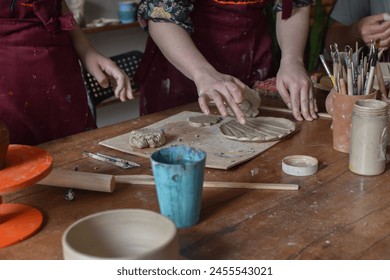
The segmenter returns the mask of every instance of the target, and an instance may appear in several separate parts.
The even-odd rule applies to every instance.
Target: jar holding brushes
[[[347,46],[344,52],[339,52],[337,44],[330,45],[332,61],[333,74],[329,69],[322,54],[320,58],[327,73],[332,82],[333,87],[328,97],[327,104],[327,110],[333,117],[333,149],[349,154],[349,169],[353,172],[360,175],[378,175],[384,172],[386,164],[386,149],[389,142],[388,136],[389,124],[389,97],[378,61],[379,61],[382,53],[379,49],[379,41],[371,42],[368,53],[363,53],[356,43],[356,51]],[[375,78],[377,82],[379,91],[373,88]]]

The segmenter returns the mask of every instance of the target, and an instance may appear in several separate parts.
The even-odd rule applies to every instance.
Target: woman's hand
[[[134,99],[133,95],[130,81],[128,76],[111,60],[103,56],[96,51],[92,51],[86,55],[83,60],[83,64],[91,75],[93,75],[98,82],[102,87],[106,88],[110,85],[113,87],[115,95],[118,98],[123,102],[129,99]]]
[[[281,64],[277,76],[276,86],[278,91],[286,104],[292,111],[295,118],[300,121],[304,119],[310,121],[317,118],[316,112],[318,111],[315,99],[314,98],[312,82],[304,67],[303,56],[309,28],[310,6],[299,8],[295,8],[292,16],[286,20],[282,20],[280,11],[277,15],[276,29],[278,41],[282,52]]]
[[[371,40],[375,41],[379,39],[380,41],[380,48],[388,48],[390,44],[390,21],[385,21],[385,16],[389,14],[376,14],[378,15],[368,16],[359,21],[356,25],[357,31],[361,38],[364,43],[368,46],[370,46]]]
[[[285,62],[287,63],[282,63],[277,75],[276,85],[277,89],[285,103],[287,104],[288,108],[292,110],[293,116],[300,121],[304,119],[310,121],[317,118],[317,114],[318,110],[316,101],[314,96],[312,83],[311,80],[303,66],[299,63],[295,62]]]
[[[198,100],[202,112],[206,114],[210,114],[208,103],[209,100],[213,100],[219,111],[222,116],[227,116],[228,114],[226,106],[229,106],[240,123],[244,124],[247,122],[244,114],[238,105],[243,101],[244,96],[244,92],[246,85],[233,76],[222,74],[212,69],[209,71],[202,71],[194,80],[198,90],[199,99]]]
[[[110,84],[113,87],[115,96],[122,101],[126,101],[128,99],[133,99],[131,84],[129,78],[113,61],[97,52],[91,44],[76,22],[74,22],[76,28],[70,32],[74,47],[80,60],[89,73],[93,76],[103,88],[107,88]],[[66,2],[62,0],[62,11],[64,14],[69,12]]]

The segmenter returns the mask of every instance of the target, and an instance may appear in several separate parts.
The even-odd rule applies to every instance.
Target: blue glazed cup
[[[194,226],[199,220],[201,207],[205,165],[206,159],[206,153],[202,150],[193,148],[189,146],[179,145],[158,150],[151,155],[151,160],[157,195],[159,205],[161,214],[169,218],[175,223],[178,228],[184,228]]]
[[[120,22],[125,24],[128,23],[132,23],[136,21],[137,4],[135,2],[129,1],[118,2],[118,15]]]

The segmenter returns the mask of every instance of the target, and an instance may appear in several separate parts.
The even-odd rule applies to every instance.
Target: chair
[[[112,87],[105,88],[101,87],[95,78],[83,67],[82,73],[87,94],[89,106],[90,106],[93,116],[96,120],[96,106],[109,98],[114,96],[114,92]],[[134,77],[139,63],[143,54],[141,51],[134,50],[132,51],[110,57],[111,61],[112,60],[129,76],[133,92],[139,89],[139,87],[134,81]]]

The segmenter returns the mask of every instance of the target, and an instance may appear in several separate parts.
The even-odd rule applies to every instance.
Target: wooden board
[[[207,152],[206,167],[225,170],[244,162],[250,160],[269,148],[276,144],[282,140],[259,143],[247,142],[242,142],[226,139],[219,130],[220,125],[232,119],[231,117],[226,117],[219,123],[215,125],[207,127],[191,127],[187,121],[190,116],[195,116],[202,115],[202,113],[185,111],[148,126],[146,128],[163,128],[167,135],[167,142],[163,147],[174,145],[189,145],[196,148],[202,149]],[[129,135],[131,131],[127,133],[99,142],[99,144],[107,147],[127,153],[144,157],[148,157],[159,148],[152,148],[140,149],[129,146]]]

